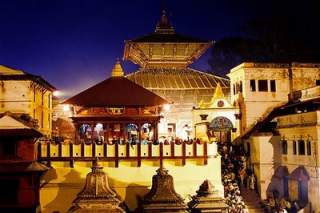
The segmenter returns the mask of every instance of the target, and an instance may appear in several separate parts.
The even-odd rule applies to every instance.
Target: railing
[[[202,159],[205,166],[208,162],[208,158],[216,157],[217,153],[216,143],[211,144],[205,143],[201,144],[195,143],[190,144],[184,143],[179,144],[171,143],[167,145],[162,143],[156,144],[148,143],[150,144],[131,144],[127,143],[123,145],[117,143],[111,144],[104,143],[99,145],[94,143],[90,144],[65,144],[61,143],[57,144],[40,142],[42,143],[38,143],[38,161],[45,161],[49,167],[52,161],[64,161],[70,162],[70,167],[73,167],[75,161],[92,161],[97,158],[101,161],[110,161],[115,163],[115,167],[119,167],[119,161],[124,160],[136,161],[139,168],[142,160],[159,160],[162,167],[163,163],[163,160],[170,159],[181,160],[182,165],[185,165],[187,159]]]

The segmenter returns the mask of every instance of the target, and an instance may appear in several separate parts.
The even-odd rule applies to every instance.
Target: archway
[[[221,143],[230,142],[231,142],[231,130],[233,129],[233,125],[231,121],[228,118],[221,116],[214,118],[209,125],[209,134],[210,136],[215,138],[217,142]]]
[[[292,200],[297,200],[303,205],[307,204],[308,202],[308,182],[310,178],[308,173],[304,166],[300,166],[294,170],[290,175],[290,188],[289,193],[291,201]]]
[[[277,191],[280,198],[283,197],[288,198],[289,196],[289,190],[288,181],[289,175],[288,168],[285,166],[278,166],[275,171],[273,176],[272,177],[270,185],[268,186],[267,193],[269,195],[273,195],[274,192]]]

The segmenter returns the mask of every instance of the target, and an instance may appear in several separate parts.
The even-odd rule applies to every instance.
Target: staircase
[[[249,211],[249,213],[264,213],[264,211],[262,207],[261,208],[260,199],[258,195],[257,195],[255,191],[250,190],[244,187],[241,187],[241,196],[242,196],[245,203]]]

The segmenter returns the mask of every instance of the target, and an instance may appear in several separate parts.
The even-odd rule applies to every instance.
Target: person
[[[250,190],[254,190],[255,188],[255,180],[256,182],[254,175],[255,174],[251,174],[249,177],[249,188]]]

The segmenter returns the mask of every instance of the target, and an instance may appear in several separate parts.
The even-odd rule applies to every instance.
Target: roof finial
[[[124,76],[124,74],[123,70],[121,66],[120,60],[118,57],[117,60],[112,70],[112,77],[120,77]]]
[[[159,22],[158,23],[156,27],[155,33],[156,32],[157,33],[170,34],[174,33],[174,30],[170,23],[165,10],[162,10],[162,15]]]

